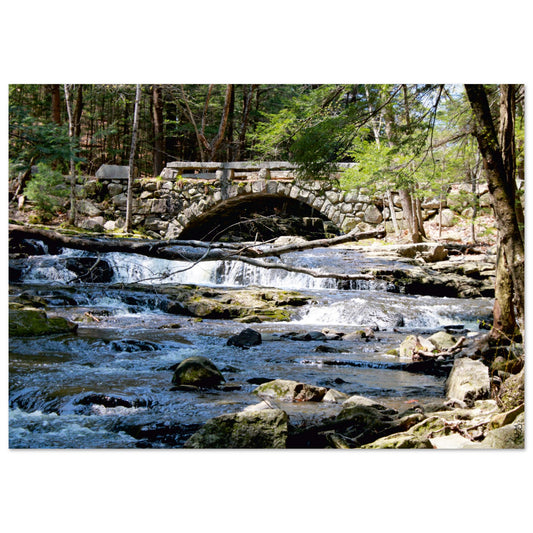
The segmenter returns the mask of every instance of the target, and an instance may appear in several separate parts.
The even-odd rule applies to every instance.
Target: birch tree
[[[132,131],[132,137],[129,161],[128,183],[127,190],[126,222],[125,226],[125,230],[127,233],[131,232],[132,222],[133,185],[134,181],[134,168],[135,154],[139,124],[139,111],[141,95],[141,85],[137,83],[136,88],[134,110],[134,115]]]
[[[64,84],[64,89],[67,112],[68,120],[68,131],[70,146],[69,171],[70,181],[70,200],[69,223],[71,225],[75,225],[76,221],[76,197],[75,193],[76,175],[74,157],[75,129],[72,101],[71,85],[68,84]]]

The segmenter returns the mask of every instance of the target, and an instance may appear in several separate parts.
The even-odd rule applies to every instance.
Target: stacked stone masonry
[[[188,225],[217,207],[224,205],[237,207],[241,200],[259,199],[266,197],[287,197],[311,206],[330,220],[344,233],[357,227],[361,232],[384,225],[388,231],[392,231],[389,207],[385,205],[383,198],[371,198],[363,188],[347,192],[334,187],[331,181],[305,181],[295,177],[295,166],[282,162],[199,163],[177,162],[168,165],[159,177],[137,179],[134,185],[133,226],[142,228],[155,236],[171,239],[177,238]],[[125,218],[127,178],[110,176],[108,171],[104,177],[88,178],[80,193],[85,199],[80,214],[87,217],[82,222],[87,228],[100,226],[109,231],[121,226]],[[398,195],[393,195],[396,217],[401,226],[401,209]],[[431,203],[424,211],[424,218],[432,217],[437,211]]]

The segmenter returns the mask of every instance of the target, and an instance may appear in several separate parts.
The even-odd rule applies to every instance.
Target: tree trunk
[[[74,136],[78,139],[78,143],[81,135],[81,121],[84,102],[83,104],[83,85],[78,83],[77,92],[77,96],[76,103],[74,111]]]
[[[134,116],[132,132],[132,138],[129,162],[128,184],[127,189],[127,200],[126,217],[125,230],[127,233],[131,232],[132,220],[133,187],[134,179],[134,164],[138,130],[138,123],[141,91],[141,87],[138,83],[136,86],[136,92],[134,110]]]
[[[402,207],[404,219],[408,233],[410,242],[417,243],[422,242],[422,239],[419,231],[417,219],[415,211],[413,207],[414,205],[410,192],[406,189],[401,189],[399,192],[400,199]]]
[[[194,129],[198,145],[201,162],[205,162],[205,159],[203,147],[203,143],[196,121],[192,112],[189,105],[188,99],[185,92],[184,86],[180,84],[182,98],[188,117],[192,124]]]
[[[402,207],[404,224],[404,229],[407,230],[409,241],[413,243],[421,242],[422,238],[421,237],[419,223],[411,193],[409,189],[405,187],[399,190],[399,194]],[[393,121],[390,108],[385,108],[383,114],[385,125],[385,130],[389,145],[389,147],[393,147],[392,132]],[[408,109],[406,100],[406,123],[409,128],[410,122],[409,109]],[[404,94],[404,98],[407,99],[406,86],[403,84]]]
[[[389,188],[387,188],[386,193],[388,203],[390,212],[391,219],[393,226],[394,231],[396,236],[398,237],[400,235],[400,231],[399,226],[397,220],[395,208],[393,199],[392,194]]]
[[[61,113],[60,90],[60,84],[51,84],[50,87],[52,102],[52,119],[56,124],[61,125]]]
[[[159,176],[164,167],[163,157],[164,147],[164,131],[163,108],[162,87],[159,85],[152,85],[152,108],[153,136],[154,140],[153,145],[153,176]]]
[[[492,118],[485,88],[481,85],[470,85],[466,84],[465,88],[473,113],[476,124],[475,134],[483,160],[483,164],[493,202],[493,206],[499,235],[499,244],[512,280],[512,300],[516,308],[516,318],[521,331],[524,332],[524,300],[525,296],[524,267],[525,260],[524,249],[524,242],[521,235],[515,208],[515,186],[514,177],[507,175],[511,168],[508,156],[508,145],[502,147],[499,142]],[[500,110],[500,122],[504,130],[511,129],[513,110],[507,93],[512,87],[502,86],[502,96]],[[505,280],[501,277],[497,277],[496,286],[505,284]],[[508,308],[509,302],[497,302],[502,309]],[[502,132],[504,138],[509,139],[509,131]]]
[[[253,94],[256,89],[259,85],[250,85],[248,91],[243,98],[243,104],[242,119],[239,133],[239,137],[236,155],[236,160],[240,160],[243,156],[245,149],[246,136],[246,132],[248,124],[248,120]]]
[[[74,133],[75,127],[74,122],[74,118],[72,110],[72,101],[71,86],[65,83],[64,88],[68,120],[68,130],[70,146],[70,158],[69,162],[70,180],[70,200],[69,225],[75,225],[76,221],[76,197],[75,193],[76,177],[74,158],[74,146],[75,140]]]
[[[516,329],[516,322],[513,301],[513,284],[511,274],[507,265],[503,251],[503,247],[499,246],[498,250],[496,268],[495,298],[493,310],[493,327],[490,334],[491,339],[495,344],[513,337]]]
[[[228,144],[227,142],[226,161],[233,161],[235,151],[233,143],[234,131],[235,92],[233,89],[231,96],[229,106],[228,121],[227,132],[227,136]]]
[[[208,151],[210,161],[214,161],[216,156],[217,151],[224,138],[225,133],[228,120],[231,100],[233,93],[233,85],[229,83],[226,87],[226,92],[223,112],[217,134],[211,142],[209,143],[205,137],[204,132],[204,124],[202,124],[202,130],[200,135],[201,139]]]

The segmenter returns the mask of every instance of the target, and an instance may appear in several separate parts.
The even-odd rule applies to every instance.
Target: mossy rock
[[[407,433],[397,433],[379,439],[369,444],[363,445],[362,448],[371,449],[405,449],[412,448],[410,449],[419,448],[434,448],[428,438]]]
[[[427,340],[430,342],[440,351],[453,347],[457,341],[455,337],[448,333],[444,331],[440,331],[430,336]]]
[[[399,348],[399,357],[403,359],[412,359],[413,352],[417,348],[418,344],[417,337],[414,335],[408,335],[401,344]]]
[[[207,358],[199,356],[194,356],[186,359],[179,363],[174,372],[172,383],[176,385],[190,385],[202,388],[216,388],[220,383],[225,381],[224,377],[215,365]]]
[[[44,310],[30,307],[25,307],[19,304],[10,304],[9,315],[9,335],[16,337],[28,337],[72,332],[76,331],[78,325],[62,317],[48,317]]]
[[[509,411],[515,409],[525,402],[525,374],[523,368],[519,373],[510,377],[504,381],[500,390],[498,398],[498,405],[505,411]]]
[[[436,436],[445,436],[450,434],[452,430],[445,419],[438,416],[431,416],[407,430],[409,434],[422,438],[430,438]]]
[[[258,449],[285,448],[288,434],[288,416],[284,411],[277,409],[268,409],[257,411],[247,411],[231,414],[222,415],[209,420],[197,433],[193,434],[185,444],[185,448],[253,448]]]
[[[491,364],[490,369],[492,375],[496,372],[504,372],[512,374],[516,374],[522,370],[524,366],[524,358],[520,357],[516,358],[509,355],[509,357],[497,356]]]
[[[525,448],[525,416],[523,412],[516,417],[512,423],[499,428],[488,431],[486,437],[481,443],[482,448],[505,449]]]
[[[267,397],[283,401],[312,401],[317,402],[322,401],[327,392],[327,388],[301,383],[291,380],[278,379],[263,384],[256,388],[253,393],[261,397]]]
[[[245,323],[254,323],[268,321],[277,322],[290,320],[293,312],[293,308],[309,302],[310,298],[302,296],[298,292],[272,289],[266,291],[252,288],[242,290],[209,288],[190,286],[180,286],[166,289],[167,294],[171,292],[175,301],[168,305],[178,314],[186,314],[198,317],[213,319],[230,319]]]

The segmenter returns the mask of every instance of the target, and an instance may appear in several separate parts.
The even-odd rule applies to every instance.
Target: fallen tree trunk
[[[69,235],[55,231],[26,226],[9,224],[10,243],[16,243],[26,239],[40,240],[46,244],[98,253],[118,252],[143,255],[148,257],[189,262],[193,264],[203,261],[232,261],[239,260],[255,266],[272,269],[276,268],[323,278],[332,278],[344,280],[370,279],[374,277],[366,274],[344,274],[320,272],[279,262],[272,263],[261,260],[271,257],[279,257],[284,254],[318,248],[326,247],[367,238],[381,238],[386,233],[382,230],[359,233],[354,230],[345,235],[301,243],[281,246],[241,243],[237,244],[223,243],[212,243],[200,241],[160,240],[150,240]]]

